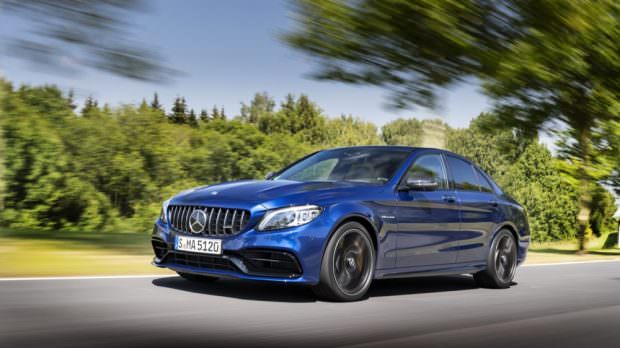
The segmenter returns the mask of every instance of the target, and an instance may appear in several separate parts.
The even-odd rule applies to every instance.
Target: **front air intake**
[[[158,259],[162,259],[167,253],[168,251],[168,247],[167,243],[162,240],[158,238],[153,238],[151,241],[152,247],[155,255]]]
[[[256,275],[293,278],[301,275],[302,271],[301,267],[296,257],[288,252],[273,250],[248,249],[238,253],[243,258],[243,262],[247,269],[249,274]]]

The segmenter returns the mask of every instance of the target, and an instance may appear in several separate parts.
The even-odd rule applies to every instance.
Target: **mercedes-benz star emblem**
[[[197,210],[192,211],[192,212],[189,219],[189,228],[192,232],[197,234],[203,232],[205,228],[207,221],[207,217],[206,213],[202,210],[197,209]]]

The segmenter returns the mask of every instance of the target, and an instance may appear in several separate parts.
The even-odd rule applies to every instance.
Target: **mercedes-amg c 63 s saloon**
[[[525,260],[529,241],[529,228],[523,208],[497,186],[491,178],[476,165],[456,154],[436,149],[387,146],[368,146],[331,149],[311,154],[263,180],[243,180],[195,188],[181,193],[164,202],[162,212],[153,229],[152,244],[155,255],[153,265],[167,268],[192,281],[208,281],[223,277],[311,285],[319,297],[341,301],[358,300],[365,295],[373,279],[470,273],[481,287],[506,288],[511,285],[517,266]]]

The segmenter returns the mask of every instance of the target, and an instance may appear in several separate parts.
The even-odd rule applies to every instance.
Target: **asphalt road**
[[[0,347],[120,347],[257,346],[316,347],[357,345],[362,346],[457,347],[620,347],[620,262],[608,262],[519,268],[515,286],[507,290],[478,289],[469,276],[421,278],[375,282],[366,300],[354,303],[333,303],[316,301],[307,288],[227,280],[209,284],[196,285],[177,277],[118,279],[40,280],[0,281]]]

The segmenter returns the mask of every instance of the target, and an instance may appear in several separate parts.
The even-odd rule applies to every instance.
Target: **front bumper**
[[[155,255],[152,264],[158,267],[168,268],[174,271],[223,277],[287,283],[317,284],[319,280],[320,267],[324,248],[330,232],[330,224],[320,216],[307,225],[277,231],[261,232],[251,229],[233,236],[209,237],[221,239],[223,252],[221,256],[174,251],[175,235],[188,235],[174,230],[158,219],[153,229],[152,242]]]

